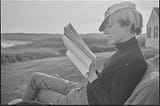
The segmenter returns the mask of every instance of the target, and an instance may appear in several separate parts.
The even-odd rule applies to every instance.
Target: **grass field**
[[[21,98],[25,87],[29,77],[33,72],[42,72],[48,74],[53,75],[56,73],[61,77],[66,79],[74,81],[79,82],[84,80],[84,78],[78,70],[66,56],[62,56],[60,57],[56,57],[41,59],[29,61],[22,62],[10,64],[9,65],[1,66],[1,102],[2,104],[6,104],[13,99],[20,98]],[[99,67],[104,64],[105,60],[106,59],[110,57],[114,52],[106,52],[102,53],[96,53],[96,55],[98,58]],[[145,58],[147,59],[152,57],[158,54],[158,50],[144,49],[143,52],[145,54]]]

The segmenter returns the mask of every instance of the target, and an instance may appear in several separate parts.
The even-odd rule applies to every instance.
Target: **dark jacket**
[[[94,80],[91,84],[88,81],[87,88],[87,95],[89,104],[103,104],[107,105],[112,104],[124,104],[125,102],[129,97],[133,91],[134,89],[140,81],[144,74],[147,68],[147,64],[145,60],[139,47],[137,39],[134,37],[127,41],[122,43],[116,44],[116,46],[117,50],[115,54],[111,56],[111,57],[104,65],[104,67],[101,73],[97,76],[98,78]]]

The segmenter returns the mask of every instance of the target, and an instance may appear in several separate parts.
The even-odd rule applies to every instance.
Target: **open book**
[[[88,47],[81,37],[79,35],[74,28],[70,22],[68,25],[64,27],[64,35],[62,35],[62,38],[64,43],[68,50],[67,50],[66,54],[70,59],[73,63],[79,70],[82,74],[83,75],[84,75],[85,77],[86,73],[88,73],[90,68],[91,68],[91,64],[96,60],[96,56],[94,54]]]

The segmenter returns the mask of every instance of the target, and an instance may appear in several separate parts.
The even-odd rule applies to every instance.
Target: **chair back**
[[[147,60],[148,68],[145,73],[141,81],[140,82],[134,90],[130,97],[128,99],[124,104],[125,105],[158,105],[159,103],[159,55],[156,56]]]

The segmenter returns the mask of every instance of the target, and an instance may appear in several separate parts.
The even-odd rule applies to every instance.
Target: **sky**
[[[123,0],[80,0],[73,1],[63,0],[57,0],[59,1],[51,0],[1,0],[1,33],[56,33],[63,34],[64,26],[65,26],[69,23],[73,23],[72,24],[78,32],[79,33],[100,33],[98,30],[100,25],[102,22],[104,18],[104,13],[110,5],[112,5],[115,3],[121,2]],[[146,33],[146,25],[148,21],[152,11],[153,7],[159,7],[159,0],[127,0],[135,3],[137,9],[143,16],[143,26],[142,33]]]

